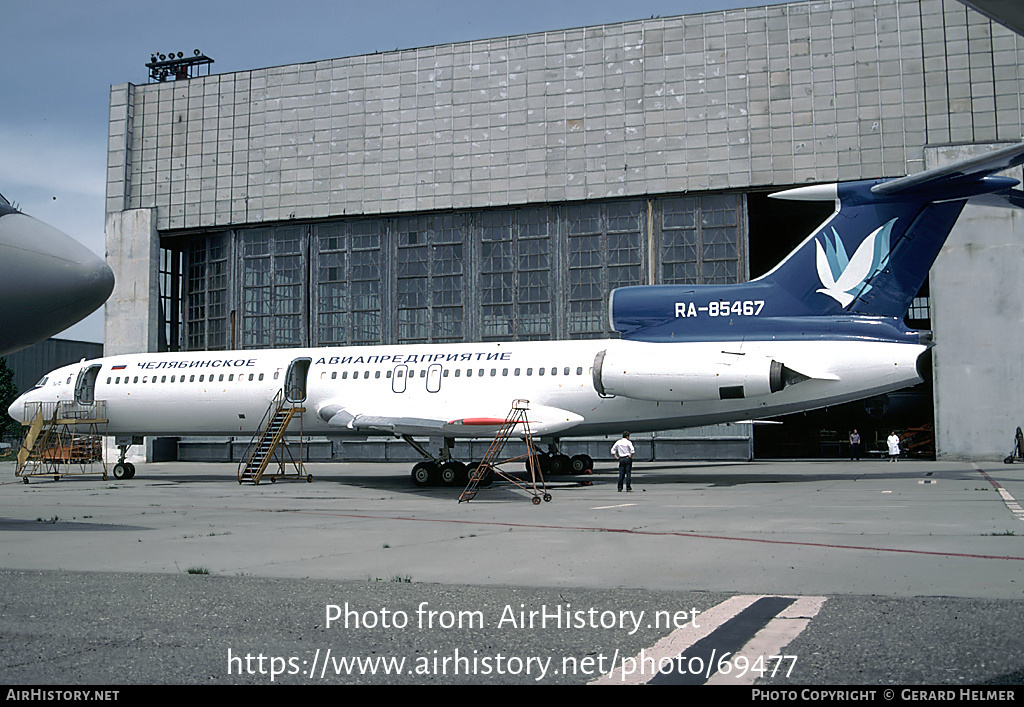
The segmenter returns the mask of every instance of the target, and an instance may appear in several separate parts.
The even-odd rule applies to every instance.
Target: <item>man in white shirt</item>
[[[632,462],[635,451],[633,446],[629,439],[629,432],[627,430],[620,439],[615,443],[611,449],[612,455],[618,460],[619,464],[618,491],[622,492],[624,481],[627,492],[631,492],[631,474]]]

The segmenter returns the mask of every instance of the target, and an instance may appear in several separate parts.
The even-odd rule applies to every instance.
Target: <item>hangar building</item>
[[[111,88],[106,223],[107,256],[118,282],[106,308],[106,355],[143,351],[608,337],[608,295],[614,287],[633,284],[737,282],[765,272],[826,215],[769,206],[765,193],[793,185],[900,176],[1022,138],[1024,39],[955,0],[806,0],[794,3],[536,33],[136,85],[122,83]],[[1019,351],[1024,234],[1013,212],[968,207],[932,273],[929,292],[917,303],[934,330],[934,419],[939,456],[1003,457],[1024,417],[1016,390],[1024,378]],[[748,457],[753,449],[749,425],[659,435],[648,442],[653,456]],[[322,454],[346,457],[338,445]]]

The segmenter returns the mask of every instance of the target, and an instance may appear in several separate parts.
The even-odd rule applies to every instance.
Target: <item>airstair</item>
[[[31,476],[52,476],[56,480],[69,475],[101,474],[107,479],[107,470],[103,455],[103,440],[107,423],[105,401],[96,401],[86,404],[68,401],[50,402],[27,403],[22,424],[27,427],[25,438],[17,456],[16,475],[28,483]]]
[[[256,485],[266,476],[272,462],[277,463],[277,472],[267,476],[272,483],[287,476],[286,465],[290,463],[295,468],[295,478],[310,482],[314,479],[305,472],[302,460],[302,414],[306,409],[286,399],[282,388],[275,396],[248,446],[242,461],[239,465],[237,477],[239,484],[247,482]],[[297,416],[299,428],[298,458],[293,457],[291,449],[284,443],[284,436]]]
[[[513,402],[513,406],[491,443],[481,461],[474,465],[470,464],[468,484],[459,497],[459,503],[472,500],[477,494],[480,487],[490,486],[496,475],[529,494],[534,505],[539,505],[541,501],[550,502],[552,498],[546,487],[530,429],[528,417],[529,400],[518,399]],[[526,464],[529,475],[529,481],[524,481],[501,470],[500,465],[522,460],[522,456],[509,459],[498,460],[502,451],[516,430],[517,426],[521,426],[523,437],[527,447]]]

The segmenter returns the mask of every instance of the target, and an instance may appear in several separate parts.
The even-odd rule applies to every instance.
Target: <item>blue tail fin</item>
[[[612,326],[627,338],[650,339],[687,339],[727,334],[732,337],[769,332],[768,320],[785,320],[791,328],[796,317],[877,317],[902,319],[925,281],[931,266],[967,201],[975,200],[1019,207],[1022,193],[1010,190],[1018,181],[991,175],[1024,162],[1024,143],[953,165],[894,180],[818,185],[793,189],[772,196],[786,199],[835,201],[836,212],[768,274],[749,282],[736,285],[683,286],[675,285],[620,288],[611,295]]]

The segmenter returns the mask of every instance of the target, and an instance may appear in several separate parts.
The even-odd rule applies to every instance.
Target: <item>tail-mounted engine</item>
[[[808,379],[769,357],[724,351],[707,346],[691,344],[655,344],[622,341],[598,353],[593,368],[593,384],[601,396],[621,396],[640,400],[676,402],[739,399],[765,396],[782,391],[786,386]]]

